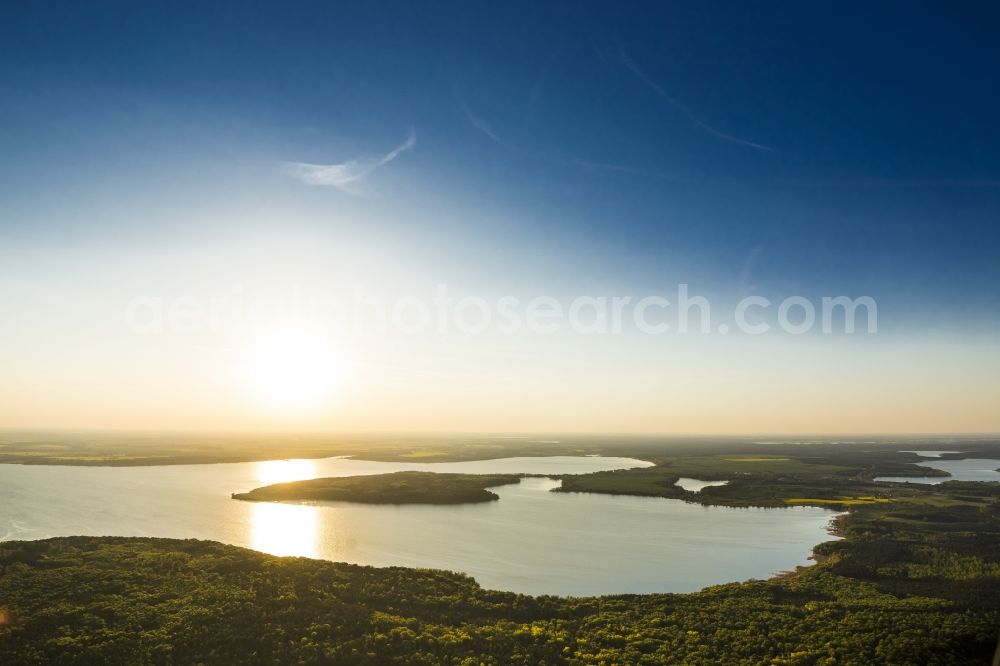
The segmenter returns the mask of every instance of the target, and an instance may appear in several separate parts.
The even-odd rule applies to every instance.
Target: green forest
[[[322,478],[274,484],[254,489],[246,493],[232,493],[232,499],[252,501],[343,501],[374,504],[450,504],[496,501],[500,497],[486,488],[520,483],[521,476],[509,474],[480,475],[406,471],[378,475]]]

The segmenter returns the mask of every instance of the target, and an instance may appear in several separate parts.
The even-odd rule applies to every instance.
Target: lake
[[[706,481],[692,478],[680,477],[674,484],[689,492],[699,492],[705,488],[712,487],[723,486],[728,484],[728,481]]]
[[[894,476],[876,477],[875,481],[880,481],[904,483],[938,484],[948,481],[1000,481],[1000,473],[995,470],[1000,467],[1000,460],[981,459],[947,460],[939,460],[941,455],[953,452],[947,451],[911,451],[923,457],[935,458],[933,461],[913,463],[923,467],[942,470],[952,475],[948,477],[898,477]]]
[[[0,465],[0,540],[32,539],[81,534],[211,539],[279,555],[295,555],[379,566],[395,565],[444,569],[469,573],[484,587],[534,594],[584,595],[692,591],[714,584],[769,576],[807,563],[812,545],[832,538],[825,530],[834,512],[819,508],[745,509],[694,505],[671,499],[549,492],[560,483],[550,478],[526,478],[519,484],[497,487],[498,502],[444,506],[394,506],[342,503],[282,504],[235,501],[228,495],[272,483],[318,477],[374,474],[407,470],[473,473],[573,474],[651,465],[635,459],[589,456],[521,458],[449,463],[382,463],[338,458],[226,464],[135,467],[96,467]]]

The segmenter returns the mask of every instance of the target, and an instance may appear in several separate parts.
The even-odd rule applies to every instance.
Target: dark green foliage
[[[933,495],[936,491],[930,485],[875,482],[873,478],[884,475],[948,477],[947,472],[912,464],[920,459],[915,454],[875,447],[838,444],[792,445],[785,444],[714,454],[663,457],[652,467],[562,476],[562,485],[556,491],[653,496],[679,499],[707,505],[777,507],[792,505],[811,505],[836,509],[847,509],[859,505]],[[704,480],[726,480],[726,485],[705,488],[698,493],[686,491],[675,485],[679,477],[692,477]],[[993,441],[979,444],[976,451],[948,457],[972,456],[1000,457],[1000,445]],[[924,504],[914,510],[923,511]]]
[[[407,471],[378,475],[322,478],[275,484],[255,489],[247,493],[232,493],[232,499],[255,501],[343,501],[374,504],[451,504],[493,501],[500,498],[485,488],[520,483],[520,475],[459,474]]]
[[[587,598],[535,597],[483,590],[468,576],[438,571],[365,567],[297,558],[279,558],[211,542],[140,538],[80,537],[0,544],[0,651],[4,664],[496,664],[987,664],[1000,627],[1000,580],[996,576],[996,560],[962,553],[997,544],[997,493],[984,491],[961,522],[932,522],[910,530],[907,519],[890,514],[894,505],[862,507],[841,520],[846,539],[819,547],[823,562],[784,579],[715,586],[694,594],[661,594]]]

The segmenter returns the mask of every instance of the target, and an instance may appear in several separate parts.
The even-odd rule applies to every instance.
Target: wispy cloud
[[[637,78],[645,84],[656,94],[685,115],[696,125],[709,134],[719,139],[754,149],[770,152],[775,152],[774,148],[758,143],[737,137],[719,130],[703,120],[692,111],[667,92],[663,87],[646,74],[630,56],[619,42],[619,58],[623,66],[630,70]]]
[[[333,164],[316,164],[296,162],[283,162],[282,167],[286,174],[308,185],[336,188],[350,194],[359,195],[365,193],[362,183],[368,175],[397,158],[401,154],[413,148],[416,144],[416,133],[412,129],[403,143],[384,155],[372,157],[364,157]]]
[[[682,179],[674,175],[619,164],[596,161],[567,156],[549,151],[536,150],[517,145],[509,141],[496,132],[491,124],[471,109],[460,92],[456,88],[455,97],[458,105],[471,125],[490,140],[504,149],[512,153],[532,159],[539,160],[566,167],[571,167],[591,171],[606,171],[678,181]]]
[[[460,108],[471,125],[494,142],[503,147],[509,149],[514,149],[509,145],[495,132],[490,124],[471,110],[461,93],[456,88],[455,93],[455,97]]]

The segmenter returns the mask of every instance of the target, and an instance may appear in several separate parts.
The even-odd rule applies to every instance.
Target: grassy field
[[[539,442],[532,438],[516,438],[484,436],[370,435],[314,435],[95,433],[38,433],[0,432],[0,463],[105,466],[135,466],[240,462],[279,459],[351,456],[368,460],[437,462],[486,459],[515,456],[582,455],[601,453],[609,443],[587,438]]]
[[[865,475],[921,476],[935,473],[912,464],[920,459],[914,454],[900,453],[900,449],[957,450],[959,455],[1000,458],[1000,439],[993,437],[935,438],[878,437],[843,441],[786,439],[762,443],[746,437],[707,437],[539,435],[370,435],[207,433],[32,432],[0,430],[0,463],[106,466],[132,466],[256,461],[260,460],[349,456],[368,460],[438,462],[489,459],[516,456],[602,455],[632,457],[672,466],[679,475],[700,475],[737,472],[793,472],[805,465],[826,465]]]

